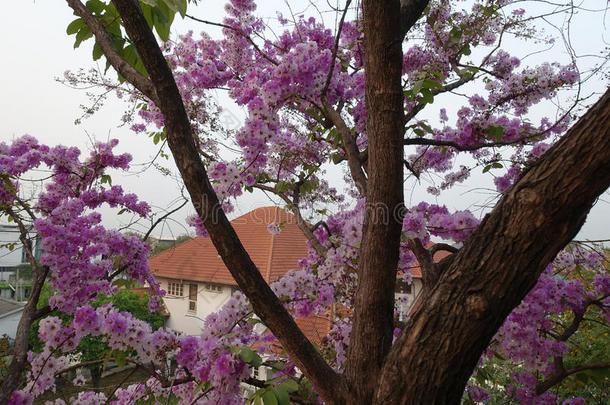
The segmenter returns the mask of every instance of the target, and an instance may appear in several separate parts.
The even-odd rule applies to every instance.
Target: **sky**
[[[5,18],[0,26],[0,36],[3,40],[3,62],[0,66],[0,121],[4,124],[0,134],[0,141],[8,141],[26,133],[37,137],[42,143],[76,145],[86,154],[93,140],[102,141],[112,138],[120,139],[118,151],[131,153],[134,158],[131,170],[125,175],[114,174],[113,179],[127,190],[137,194],[159,212],[172,209],[180,203],[181,185],[176,176],[163,176],[149,164],[158,150],[147,136],[133,133],[127,126],[121,126],[120,119],[128,105],[111,97],[93,117],[84,120],[77,126],[74,121],[83,114],[79,106],[88,104],[89,100],[84,91],[72,89],[56,81],[67,70],[76,71],[80,68],[87,69],[95,65],[91,58],[91,41],[77,49],[73,49],[73,38],[65,34],[66,25],[74,18],[66,3],[60,0],[20,0],[4,5]],[[468,185],[455,187],[444,201],[452,209],[473,209],[481,216],[494,201],[489,176],[476,175]],[[574,25],[573,37],[580,53],[595,52],[609,36],[605,24],[609,22],[606,15],[598,13]],[[610,193],[606,192],[599,200],[577,238],[594,240],[610,238]],[[176,214],[154,233],[159,237],[170,238],[192,231],[185,225],[184,218],[194,211],[187,207]],[[193,15],[216,21],[222,20],[222,1],[200,0],[198,8],[189,10]],[[247,194],[237,204],[236,215],[260,206],[273,204],[264,194]],[[172,31],[179,33],[192,29],[197,32],[204,29],[195,22],[177,20]],[[244,118],[244,111],[220,98],[219,102],[226,108],[230,117],[238,122]],[[287,10],[284,1],[265,1],[260,15],[275,15],[275,7]],[[412,191],[409,185],[405,191],[406,206],[412,205],[421,200],[421,193]],[[129,224],[131,218],[110,216],[105,221],[112,226],[123,226]],[[339,182],[343,173],[334,170],[330,175],[331,183]],[[175,169],[171,161],[155,160],[175,173]],[[135,224],[135,230],[145,231],[148,223]],[[586,4],[593,5],[601,2],[589,0]]]

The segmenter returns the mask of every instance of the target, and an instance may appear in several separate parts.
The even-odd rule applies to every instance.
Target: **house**
[[[163,300],[170,315],[166,326],[176,331],[191,335],[199,335],[202,331],[205,318],[210,314],[219,310],[229,299],[238,286],[221,259],[209,238],[194,238],[150,258],[149,262],[151,271],[167,293]],[[244,247],[268,283],[274,282],[290,270],[297,268],[298,261],[307,254],[306,238],[298,227],[294,216],[278,207],[262,207],[249,212],[231,221],[234,228]],[[408,298],[406,304],[400,306],[399,311],[402,322],[410,314],[422,290],[421,271],[417,262],[411,270],[413,281],[410,285],[398,280],[395,293],[397,297],[404,296]],[[296,319],[297,323],[314,344],[319,344],[322,337],[328,333],[330,326],[330,320],[314,318]],[[279,224],[281,229],[280,233],[273,233],[268,230],[270,224]],[[440,252],[435,255],[435,260],[439,260],[444,255]]]
[[[194,238],[150,258],[149,262],[151,271],[167,293],[164,302],[170,314],[167,325],[171,329],[191,335],[197,335],[201,333],[205,318],[211,313],[218,311],[229,299],[238,286],[221,259],[209,238]],[[294,216],[277,207],[262,207],[249,212],[231,221],[237,234],[265,280],[269,283],[275,281],[290,270],[297,268],[297,262],[307,254],[306,239],[298,227]],[[281,232],[272,234],[267,227],[272,224],[279,224]]]
[[[19,268],[24,266],[28,268],[29,262],[24,249],[20,241],[20,232],[16,224],[0,224],[0,297],[10,299],[25,299],[29,295],[29,291],[31,287],[31,280],[29,275],[25,277],[19,273]],[[33,231],[28,236],[32,241],[35,258],[40,257],[39,239]]]
[[[11,300],[0,298],[0,335],[4,334],[8,335],[12,339],[14,339],[16,334],[18,324],[21,318],[25,303],[18,302]]]
[[[406,322],[409,316],[410,316],[420,307],[422,303],[420,299],[423,289],[421,266],[416,260],[410,269],[411,279],[412,277],[411,284],[408,284],[399,278],[396,283],[395,290],[395,298],[400,302],[400,298],[406,298],[406,303],[399,303],[398,306],[398,315],[400,323]],[[436,264],[452,253],[445,250],[438,250],[433,256],[433,260]],[[434,243],[430,243],[427,247],[429,249]]]

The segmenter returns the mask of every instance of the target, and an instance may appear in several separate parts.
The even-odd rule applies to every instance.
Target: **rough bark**
[[[403,211],[403,154],[402,137],[404,125],[403,95],[400,81],[402,68],[402,37],[400,33],[400,5],[398,1],[369,0],[364,2],[364,34],[366,82],[365,93],[367,109],[367,132],[369,151],[367,164],[369,173],[366,198],[366,209],[362,234],[361,253],[358,272],[358,285],[355,297],[355,310],[346,367],[346,373],[350,386],[358,404],[370,404],[383,362],[392,344],[394,298],[393,294],[396,276]]]
[[[417,21],[420,17],[428,5],[429,0],[400,0],[400,31],[401,39],[405,36],[410,29]]]
[[[467,380],[470,376],[481,354],[506,317],[534,285],[543,269],[576,234],[584,222],[589,211],[597,199],[610,185],[610,92],[606,92],[599,102],[581,118],[554,147],[549,150],[504,196],[460,250],[435,287],[424,298],[424,304],[408,323],[389,353],[375,397],[376,404],[459,404]]]
[[[264,280],[241,243],[223,211],[202,163],[192,136],[189,120],[171,71],[145,19],[137,2],[133,0],[112,0],[123,21],[126,31],[133,42],[149,74],[159,100],[158,105],[164,116],[168,144],[197,213],[201,217],[215,247],[240,288],[249,299],[254,310],[264,323],[273,332],[287,352],[327,402],[341,404],[345,393],[343,380],[325,361],[297,326],[293,319]]]

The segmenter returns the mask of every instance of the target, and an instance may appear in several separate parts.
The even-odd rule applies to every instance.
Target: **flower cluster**
[[[577,331],[570,329],[569,324],[582,316],[593,307],[608,320],[610,311],[610,303],[607,298],[610,293],[610,277],[605,270],[607,265],[599,251],[588,251],[576,245],[561,252],[554,261],[555,266],[549,265],[539,278],[538,282],[521,303],[509,316],[495,336],[494,340],[482,362],[494,357],[497,352],[501,353],[514,363],[519,365],[511,375],[514,385],[507,388],[507,393],[524,404],[556,404],[559,399],[558,395],[549,391],[541,393],[537,391],[541,383],[552,378],[563,370],[557,369],[557,360],[561,360],[571,352],[569,337]],[[469,391],[474,401],[485,402],[490,399],[488,394],[478,386],[472,385]],[[592,280],[581,279],[578,275],[578,268],[585,270],[587,274],[596,274]],[[584,403],[582,398],[573,398],[561,403]],[[558,319],[563,319],[567,322],[558,331]]]

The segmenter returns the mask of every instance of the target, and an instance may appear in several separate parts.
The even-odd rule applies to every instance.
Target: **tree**
[[[191,236],[187,235],[180,235],[174,240],[164,240],[160,239],[156,240],[152,243],[151,242],[152,248],[150,254],[152,256],[160,253],[163,251],[176,246],[191,239]]]
[[[231,1],[223,27],[224,40],[183,38],[164,55],[152,30],[165,40],[175,12],[185,15],[186,2],[115,0],[111,2],[67,0],[78,17],[68,28],[78,43],[95,36],[94,58],[104,54],[109,64],[133,87],[144,122],[160,125],[198,216],[193,221],[200,234],[208,234],[257,316],[273,333],[291,359],[326,404],[395,403],[399,404],[458,403],[476,364],[507,316],[535,285],[541,273],[581,227],[594,201],[610,186],[609,104],[607,92],[566,132],[571,110],[564,111],[556,122],[545,119],[537,126],[525,118],[529,107],[579,79],[574,66],[553,67],[549,64],[518,70],[519,61],[497,46],[507,30],[528,36],[528,18],[505,1],[477,2],[469,12],[455,12],[448,1],[364,1],[354,21],[347,21],[350,1],[340,10],[336,35],[314,20],[297,19],[276,41],[263,39],[264,23],[253,15],[254,2]],[[249,347],[258,338],[245,321],[250,307],[239,293],[220,314],[207,320],[210,330],[200,338],[179,338],[166,331],[155,333],[156,345],[129,342],[146,361],[159,362],[169,348],[178,349],[176,380],[153,374],[162,388],[152,390],[155,396],[178,383],[183,401],[195,402],[211,396],[218,401],[236,401],[241,380],[247,379],[249,366],[261,360]],[[251,186],[277,194],[294,213],[312,248],[301,270],[290,274],[282,285],[267,286],[225,217],[232,198]],[[502,197],[480,224],[469,211],[450,213],[445,207],[426,203],[405,209],[403,198],[404,174],[417,178],[427,171],[448,172],[457,155],[469,152],[485,171],[500,169],[507,159],[511,166],[495,180]],[[237,103],[248,106],[249,117],[235,136],[244,157],[223,164],[207,132],[215,110],[205,90],[226,86]],[[335,321],[336,353],[349,341],[344,358],[325,359],[299,330],[288,310],[304,315],[331,303],[347,304],[354,310],[349,322]],[[318,226],[310,228],[300,212],[301,207],[340,199],[322,177],[322,165],[328,161],[346,165],[359,201],[356,208],[331,216]],[[77,333],[96,332],[90,325],[103,323],[109,341],[124,346],[113,326],[134,321],[111,310],[101,313],[84,304],[83,297],[59,306],[76,313],[74,324],[46,339],[50,348],[57,335],[70,342]],[[397,274],[406,277],[415,257],[422,267],[424,290],[421,305],[395,337],[394,290]],[[452,127],[441,110],[441,128],[420,117],[436,98],[479,79],[486,81],[486,96],[472,94]],[[273,388],[262,384],[256,398],[283,402],[293,388],[287,371]],[[8,373],[14,377],[1,391],[4,399],[17,384],[16,373],[24,367],[18,356]],[[468,178],[469,168],[447,174],[441,189]],[[608,312],[607,274],[600,275],[601,307]],[[33,362],[31,376],[45,375],[46,353]],[[460,249],[446,244],[429,245],[431,234],[462,243]],[[435,251],[446,250],[451,255],[436,264],[433,259]],[[495,150],[502,147],[516,151],[510,159]],[[130,391],[134,400],[144,395],[137,386]],[[482,59],[474,51],[490,46]],[[405,147],[414,147],[413,155],[405,159]],[[36,316],[26,305],[26,319]],[[136,323],[144,335],[151,331]]]
[[[110,297],[101,296],[92,304],[95,309],[110,302],[117,310],[128,312],[136,318],[150,324],[153,332],[162,327],[165,321],[163,314],[159,310],[152,312],[147,311],[147,304],[150,297],[126,288],[121,288]],[[105,365],[114,353],[101,336],[85,336],[74,351],[81,361],[89,365],[87,367],[91,373],[93,387],[98,387]],[[36,320],[32,325],[29,338],[29,344],[34,352],[40,352],[46,344],[38,338],[40,320]],[[48,306],[52,291],[46,285],[41,294],[41,298],[38,303],[38,309],[42,309]],[[73,316],[53,310],[48,316],[58,316],[63,325],[68,325],[74,321]]]

